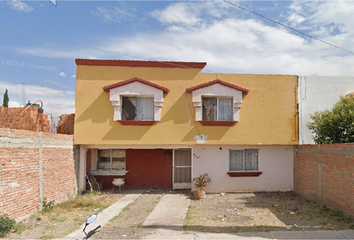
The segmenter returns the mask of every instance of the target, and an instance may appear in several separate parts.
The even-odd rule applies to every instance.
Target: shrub
[[[10,218],[7,214],[3,215],[0,215],[0,237],[4,237],[9,231],[15,227],[16,223],[16,221],[15,220]]]

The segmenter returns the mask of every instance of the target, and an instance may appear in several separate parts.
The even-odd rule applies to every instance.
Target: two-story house
[[[75,102],[76,106],[74,141],[79,148],[79,186],[82,191],[86,188],[85,175],[89,171],[99,180],[104,180],[106,188],[111,188],[113,178],[121,177],[125,179],[125,189],[185,189],[192,188],[192,178],[207,172],[213,181],[206,188],[206,192],[237,191],[282,191],[293,190],[293,163],[294,145],[298,144],[297,87],[297,76],[289,75],[266,75],[206,73],[202,72],[206,62],[171,62],[75,59],[77,65]]]

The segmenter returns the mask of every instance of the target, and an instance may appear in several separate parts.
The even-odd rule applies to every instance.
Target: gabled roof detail
[[[158,67],[165,68],[190,68],[201,69],[205,68],[206,62],[185,62],[163,61],[148,61],[126,60],[117,60],[85,59],[75,59],[76,66],[77,65],[99,66],[113,66],[134,67],[155,67],[160,68]]]
[[[242,92],[242,93],[246,94],[250,91],[248,89],[226,82],[219,79],[215,79],[215,80],[205,83],[191,87],[186,89],[187,92],[190,93],[198,89],[202,88],[215,84],[221,84],[225,86],[229,87]]]
[[[123,81],[119,82],[109,85],[103,87],[102,89],[106,92],[107,92],[112,89],[117,87],[126,85],[137,81],[138,82],[145,84],[150,86],[161,90],[165,93],[167,93],[170,91],[169,89],[156,84],[143,79],[141,79],[136,77]]]

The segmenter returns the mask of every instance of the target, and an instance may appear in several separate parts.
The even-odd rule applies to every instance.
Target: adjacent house
[[[112,187],[112,180],[118,177],[125,178],[125,189],[188,189],[193,187],[192,178],[207,172],[213,181],[207,187],[206,192],[267,191],[282,191],[293,190],[293,162],[294,146],[298,144],[297,76],[289,75],[224,74],[202,72],[206,62],[169,62],[147,61],[76,59],[77,68],[76,81],[76,103],[74,141],[79,150],[78,164],[79,174],[79,188],[83,191],[86,187],[85,175],[89,172],[108,189]]]
[[[311,132],[307,126],[311,119],[311,114],[317,111],[322,111],[327,109],[331,109],[335,103],[339,101],[341,96],[346,96],[354,91],[354,77],[334,77],[312,76],[299,76],[298,80],[299,90],[299,97],[298,95],[299,103],[299,144],[314,144],[313,137]]]

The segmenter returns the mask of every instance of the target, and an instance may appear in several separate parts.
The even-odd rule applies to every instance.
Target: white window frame
[[[154,87],[144,84],[138,81],[136,81],[125,85],[110,89],[110,99],[111,103],[114,108],[114,112],[113,119],[115,121],[122,121],[122,104],[121,100],[122,100],[121,96],[129,97],[141,97],[152,96],[154,99],[154,121],[161,121],[161,110],[163,103],[163,91]]]
[[[202,121],[208,121],[207,119],[203,119],[204,113],[203,100],[206,99],[216,99],[216,120],[210,120],[213,121],[233,121],[233,106],[232,108],[233,98],[231,97],[227,97],[209,96],[202,96]],[[220,111],[218,109],[220,99],[230,99],[231,101],[230,110],[230,114],[232,117],[232,119],[228,120],[220,120],[219,117]],[[215,112],[215,109],[214,110]]]
[[[245,148],[243,149],[229,149],[229,172],[259,172],[260,170],[259,165],[260,167],[260,149],[254,148]],[[245,170],[245,150],[257,150],[257,170]],[[231,151],[243,151],[243,170],[231,170]]]
[[[192,99],[195,109],[195,120],[198,121],[205,121],[203,120],[202,107],[202,98],[212,97],[217,98],[232,98],[232,103],[233,107],[232,114],[232,121],[239,121],[240,117],[239,115],[240,109],[242,102],[242,91],[237,90],[223,85],[221,84],[214,84],[209,86],[208,86],[194,90],[193,89],[192,95]]]
[[[97,149],[96,162],[97,170],[106,171],[117,171],[124,170],[125,172],[126,168],[126,149]],[[124,150],[125,152],[125,160],[124,169],[112,169],[112,162],[113,162],[112,160],[113,156],[112,151],[115,150]],[[105,169],[100,169],[98,165],[99,159],[99,151],[101,151],[102,150],[109,150],[110,154],[110,164],[109,162],[110,167],[109,169],[103,168]]]

